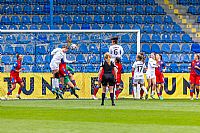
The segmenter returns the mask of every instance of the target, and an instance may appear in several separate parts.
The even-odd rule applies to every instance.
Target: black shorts
[[[104,74],[102,77],[102,83],[101,81],[103,87],[104,86],[108,86],[106,85],[113,86],[115,85],[115,79],[113,74]]]

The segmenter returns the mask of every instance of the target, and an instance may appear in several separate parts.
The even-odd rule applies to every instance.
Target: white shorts
[[[132,83],[133,81],[133,84],[144,84],[144,79],[133,79]]]
[[[55,62],[51,62],[50,65],[50,67],[52,71],[55,70],[59,70],[59,64],[61,63]]]
[[[156,78],[156,77],[155,73],[146,73],[146,79],[151,79]]]

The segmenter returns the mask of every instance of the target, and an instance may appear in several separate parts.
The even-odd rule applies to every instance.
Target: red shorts
[[[190,74],[190,84],[196,84],[196,80],[197,76],[196,74]]]
[[[23,82],[21,78],[19,77],[10,77],[10,80],[12,84],[14,84],[19,83],[19,84]]]
[[[197,75],[196,78],[195,85],[200,86],[200,75]]]
[[[156,84],[160,84],[164,83],[164,77],[163,73],[159,73],[161,74],[156,74]]]

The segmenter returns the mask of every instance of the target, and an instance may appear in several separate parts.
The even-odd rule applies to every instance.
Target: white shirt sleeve
[[[150,62],[149,62],[151,67],[155,68],[159,66],[156,65],[156,62],[154,60],[150,60]]]
[[[51,55],[55,55],[60,49],[61,48],[55,48],[51,53]]]
[[[123,47],[121,46],[120,45],[121,56],[121,58],[124,53]]]

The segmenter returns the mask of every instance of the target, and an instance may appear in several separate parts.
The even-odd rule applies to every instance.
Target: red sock
[[[19,96],[20,95],[22,90],[21,91],[21,86],[18,91]]]
[[[118,97],[121,91],[119,90],[116,90],[115,92],[117,100],[118,98]]]
[[[140,91],[140,97],[143,97],[144,91],[142,88]]]
[[[157,93],[158,97],[160,97],[162,95],[159,93]]]
[[[97,87],[95,87],[93,95],[96,96],[97,93],[99,89],[98,85]]]

